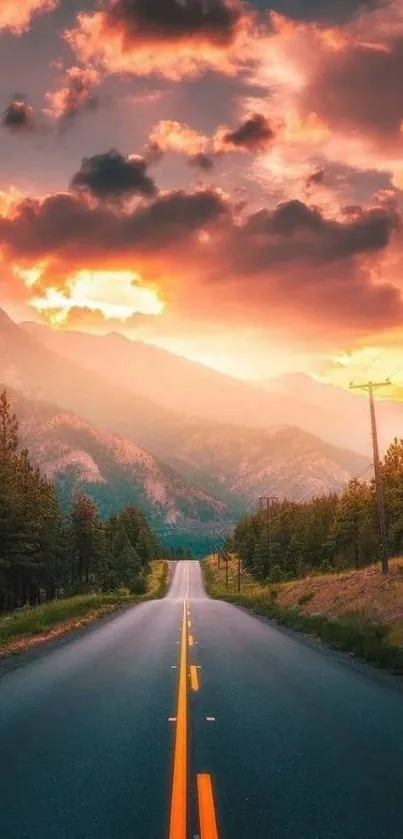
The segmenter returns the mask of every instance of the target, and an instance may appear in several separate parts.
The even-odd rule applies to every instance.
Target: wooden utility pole
[[[389,568],[385,512],[380,459],[375,408],[374,391],[379,388],[389,386],[391,383],[390,379],[380,382],[370,382],[359,384],[350,383],[350,389],[359,389],[368,392],[369,396],[371,427],[373,451],[373,460],[375,484],[375,490],[379,540],[382,569],[383,574],[388,574]]]
[[[226,587],[228,587],[228,552],[226,552],[225,555],[225,561],[226,579]]]

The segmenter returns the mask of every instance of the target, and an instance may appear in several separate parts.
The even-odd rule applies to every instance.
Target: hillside
[[[69,501],[72,491],[81,490],[89,494],[96,502],[103,516],[117,511],[125,505],[133,503],[140,506],[151,520],[160,525],[175,526],[180,529],[193,526],[203,530],[203,524],[208,522],[211,528],[213,522],[225,516],[227,512],[225,506],[182,478],[179,474],[133,443],[124,438],[93,426],[72,413],[48,404],[26,399],[17,393],[12,393],[12,404],[19,418],[21,443],[29,448],[33,460],[50,479],[54,480],[65,504]]]
[[[297,500],[330,491],[336,491],[353,476],[358,474],[369,464],[369,459],[362,455],[332,446],[298,428],[286,426],[258,430],[233,426],[228,426],[188,419],[185,432],[183,425],[179,428],[172,427],[166,428],[164,438],[158,442],[166,461],[188,478],[241,512],[255,508],[260,496],[270,494]]]
[[[0,380],[24,393],[30,399],[49,402],[77,415],[92,426],[117,434],[167,463],[187,481],[198,484],[209,495],[219,499],[236,515],[255,506],[259,495],[273,493],[296,499],[337,488],[365,466],[368,460],[352,452],[337,449],[298,428],[279,427],[258,429],[214,422],[201,418],[191,418],[169,410],[147,398],[115,384],[81,364],[52,351],[4,315],[0,321]],[[39,334],[48,335],[49,330],[39,330]]]
[[[269,392],[162,349],[139,341],[134,341],[115,333],[102,336],[71,331],[56,330],[33,323],[25,323],[23,328],[50,350],[82,365],[128,392],[135,393],[153,401],[166,410],[204,420],[253,428],[259,428],[282,424],[296,426],[338,445],[348,445],[348,423],[331,404],[318,408],[292,394]]]

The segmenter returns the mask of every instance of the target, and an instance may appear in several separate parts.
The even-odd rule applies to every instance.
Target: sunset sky
[[[59,328],[121,333],[154,343],[242,378],[260,378],[300,370],[345,384],[353,377],[394,375],[403,380],[403,3],[399,0],[261,0],[252,4],[219,0],[18,0],[0,0],[0,93],[2,116],[0,147],[0,305],[17,320],[38,320]]]

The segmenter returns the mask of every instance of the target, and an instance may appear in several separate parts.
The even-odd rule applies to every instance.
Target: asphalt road
[[[183,563],[177,567],[169,595],[162,601],[141,604],[65,644],[24,659],[25,664],[0,678],[0,837],[4,839],[194,839],[323,839],[403,839],[403,692],[391,682],[349,665],[348,659],[310,645],[227,604],[205,598],[198,563]]]

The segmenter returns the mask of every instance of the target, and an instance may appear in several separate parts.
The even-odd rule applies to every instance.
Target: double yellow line
[[[187,745],[188,718],[187,697],[188,684],[187,675],[187,644],[188,606],[185,598],[183,606],[183,613],[178,684],[177,709],[171,806],[169,839],[187,839],[187,754],[188,750]],[[209,774],[197,774],[197,788],[199,808],[199,818],[201,839],[218,839],[218,833],[211,777]],[[199,691],[199,683],[198,668],[194,665],[190,665],[190,679],[192,690]]]

